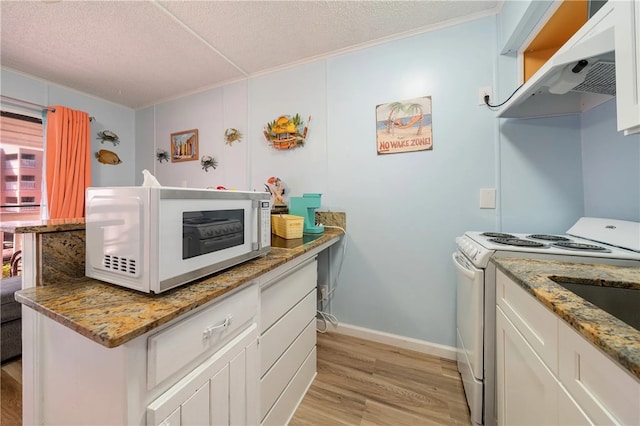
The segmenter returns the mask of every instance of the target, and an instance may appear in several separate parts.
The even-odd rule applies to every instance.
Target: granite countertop
[[[554,282],[551,278],[569,278],[570,281],[578,283],[640,289],[640,267],[625,267],[596,264],[573,263],[538,259],[527,259],[503,257],[498,253],[491,258],[499,269],[533,295],[579,333],[598,347],[610,357],[637,378],[640,379],[640,332],[634,328]]]
[[[172,290],[157,295],[147,294],[86,277],[77,280],[53,285],[33,287],[16,292],[16,300],[21,303],[98,343],[109,348],[119,346],[139,336],[235,289],[293,259],[330,242],[336,242],[343,234],[342,230],[326,229],[321,237],[296,248],[272,248],[269,254]]]
[[[45,220],[23,221],[12,221],[2,222],[0,228],[3,232],[20,233],[42,233],[66,231],[83,230],[85,229],[85,218],[72,218],[68,219],[55,219]]]

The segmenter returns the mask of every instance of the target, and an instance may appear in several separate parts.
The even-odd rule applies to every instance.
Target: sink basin
[[[573,282],[569,279],[564,277],[550,277],[553,281],[622,321],[634,328],[640,331],[640,288],[623,288],[618,285],[607,285],[607,282],[598,282],[598,284],[593,284],[578,282]]]

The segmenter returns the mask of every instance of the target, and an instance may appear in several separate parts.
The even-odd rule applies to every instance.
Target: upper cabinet
[[[640,3],[636,1],[619,1],[615,3],[615,45],[617,96],[616,95],[618,131],[624,131],[625,135],[640,133]]]
[[[628,134],[640,132],[640,111],[639,40],[639,6],[637,0],[613,0],[606,3],[583,25],[578,21],[579,29],[558,48],[551,46],[545,33],[555,27],[553,23],[566,8],[558,7],[554,14],[546,18],[546,25],[532,40],[532,44],[539,43],[541,53],[528,54],[531,44],[527,44],[527,49],[520,49],[523,60],[523,68],[527,75],[522,85],[498,112],[498,117],[509,118],[527,118],[580,113],[613,98],[617,97],[618,115],[618,129]],[[548,43],[553,50],[545,57],[549,50],[544,48]],[[528,71],[533,63],[534,72]]]

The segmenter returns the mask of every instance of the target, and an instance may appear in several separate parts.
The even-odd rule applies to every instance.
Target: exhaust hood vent
[[[528,118],[581,113],[615,97],[615,62],[614,17],[612,4],[607,3],[576,32],[504,105],[498,112],[498,117],[507,118]]]
[[[590,93],[606,94],[607,95],[615,96],[616,92],[615,67],[615,63],[611,62],[599,61],[589,71],[586,76],[584,82],[571,89],[572,91]]]

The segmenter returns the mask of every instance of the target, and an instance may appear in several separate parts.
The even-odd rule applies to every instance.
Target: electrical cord
[[[335,327],[337,327],[339,322],[337,318],[332,314],[325,312],[321,311],[317,311],[317,317],[316,315],[317,320],[321,320],[323,323],[323,328],[316,327],[317,332],[323,334],[328,331],[328,321]]]
[[[324,302],[328,302],[337,288],[337,282],[340,275],[346,254],[347,242],[346,236],[347,234],[345,229],[339,226],[324,225],[325,228],[332,228],[341,230],[344,234],[345,238],[343,238],[343,247],[341,259],[335,276],[333,281],[333,285],[329,285],[329,290],[325,295],[321,295],[320,304],[320,310],[317,310],[317,315],[316,317],[318,321],[322,321],[323,327],[321,328],[316,325],[317,332],[322,333],[326,333],[328,329],[328,322],[337,327],[339,322],[336,316],[330,313],[324,311]]]
[[[484,101],[487,106],[491,109],[494,109],[499,107],[503,105],[511,99],[515,94],[524,84],[525,83],[523,83],[515,89],[513,93],[503,102],[499,104],[495,105],[489,103],[490,96],[489,95],[485,95],[484,97]]]

